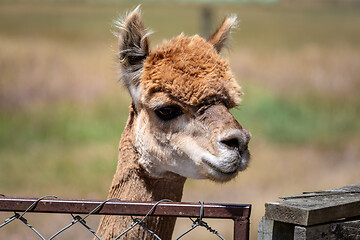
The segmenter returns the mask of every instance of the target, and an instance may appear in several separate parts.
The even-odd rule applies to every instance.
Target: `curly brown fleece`
[[[214,101],[224,103],[227,107],[232,108],[240,103],[241,89],[234,78],[226,61],[222,59],[213,46],[213,45],[197,35],[191,37],[187,37],[182,34],[181,35],[165,43],[156,49],[152,51],[145,61],[141,82],[144,93],[147,98],[156,92],[166,92],[171,97],[191,106],[197,106],[207,104]]]

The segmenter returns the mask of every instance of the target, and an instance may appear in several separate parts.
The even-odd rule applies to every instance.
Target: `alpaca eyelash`
[[[168,121],[174,119],[179,116],[183,114],[183,112],[181,108],[177,106],[163,106],[165,107],[161,107],[154,110],[155,114],[162,120],[164,121]]]

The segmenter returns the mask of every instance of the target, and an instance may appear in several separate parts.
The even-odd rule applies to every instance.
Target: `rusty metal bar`
[[[234,221],[234,240],[238,240],[249,239],[249,229],[250,231],[249,224],[249,219],[239,218],[235,218]]]
[[[34,206],[27,212],[50,213],[63,213],[84,214],[88,214],[100,205],[103,204],[99,209],[91,214],[106,215],[127,215],[142,216],[146,215],[156,202],[134,202],[118,201],[114,200],[106,202],[97,200],[89,200],[49,199],[40,200],[32,198],[18,198],[0,197],[0,211],[23,212],[34,203]],[[234,240],[241,240],[249,239],[249,220],[251,208],[251,204],[222,204],[204,203],[203,218],[234,219]],[[201,207],[201,203],[167,202],[163,202],[158,205],[151,214],[151,216],[188,217],[199,217]]]
[[[104,201],[90,200],[79,200],[57,199],[43,199],[32,209],[28,212],[59,213],[87,214],[101,204]],[[136,202],[114,201],[108,201],[94,214],[123,215],[135,215],[142,216],[146,214],[155,203],[156,202]],[[251,205],[245,204],[216,204],[206,203],[204,206],[204,218],[221,218],[226,219],[245,218],[249,217]],[[188,203],[171,202],[167,203],[162,203],[157,206],[152,215],[155,216],[166,216],[189,217],[198,217],[199,215],[201,205],[196,203]],[[26,198],[0,198],[0,211],[24,211],[33,203],[38,199]]]

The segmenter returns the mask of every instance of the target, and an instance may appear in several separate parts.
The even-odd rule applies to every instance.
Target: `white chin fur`
[[[171,148],[162,147],[160,152],[155,148],[148,147],[154,145],[154,139],[150,138],[144,138],[142,133],[146,132],[140,126],[142,125],[138,123],[136,130],[136,146],[141,156],[139,163],[148,173],[154,177],[165,177],[169,176],[169,173],[174,173],[187,178],[200,179],[211,179],[217,181],[226,181],[236,176],[238,171],[246,168],[247,164],[247,159],[242,156],[236,151],[221,149],[219,149],[219,156],[216,156],[201,148],[191,137],[184,137],[176,145],[182,147],[175,150]]]

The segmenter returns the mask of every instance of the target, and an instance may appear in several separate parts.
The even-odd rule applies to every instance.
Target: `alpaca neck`
[[[134,147],[132,131],[135,114],[131,109],[129,119],[122,135],[119,147],[119,158],[116,172],[113,179],[108,198],[118,198],[124,201],[158,201],[162,199],[169,199],[173,201],[181,201],[183,188],[186,178],[179,176],[170,179],[160,178],[151,178],[148,173],[137,164],[140,157],[138,153]],[[124,216],[104,216],[101,221],[98,232],[101,239],[113,239],[130,226],[132,218]],[[164,240],[171,238],[176,219],[174,218],[152,217],[145,221],[146,226],[154,232]],[[155,239],[147,231],[140,227],[136,227],[129,232],[123,239]]]

